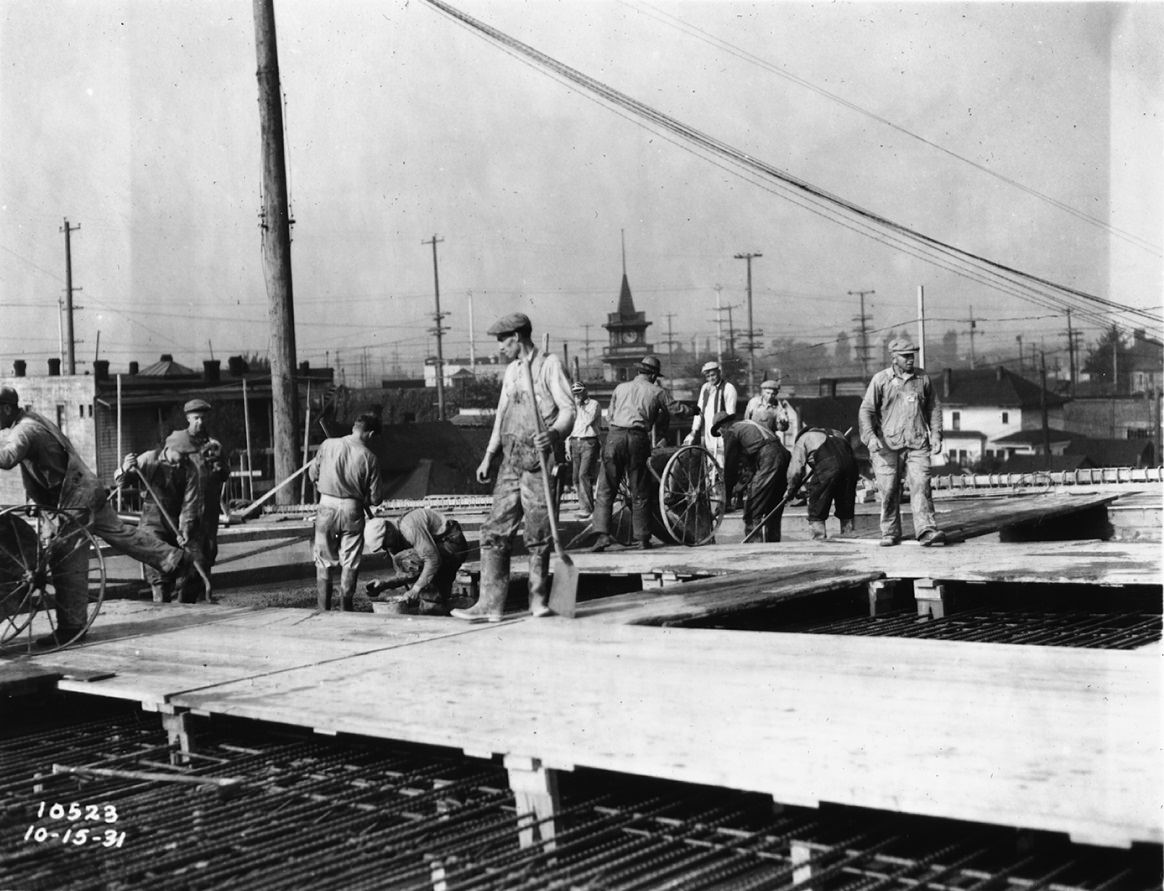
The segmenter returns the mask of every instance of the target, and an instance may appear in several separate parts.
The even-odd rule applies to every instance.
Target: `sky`
[[[557,76],[419,0],[368,2],[275,1],[293,228],[292,265],[298,359],[380,377],[398,363],[413,374],[434,350],[434,235],[447,358],[495,351],[484,329],[506,311],[526,311],[540,334],[577,355],[606,343],[605,316],[616,309],[623,267],[656,349],[714,341],[718,319],[746,327],[746,264],[734,255],[753,252],[753,325],[762,338],[826,343],[855,329],[861,290],[872,333],[913,325],[924,286],[927,340],[977,321],[977,351],[1003,360],[1016,354],[1018,336],[1054,355],[1066,349],[1063,307],[936,266],[883,237],[872,238],[778,184]],[[455,8],[745,157],[928,238],[1117,305],[1073,314],[1088,346],[1104,324],[1159,332],[1164,231],[1164,52],[1164,5],[1156,3],[744,3],[683,0],[452,0]],[[0,27],[0,368],[22,357],[37,374],[60,349],[59,302],[65,291],[65,219],[69,220],[79,372],[99,355],[117,372],[165,354],[198,369],[203,359],[266,353],[270,339],[260,249],[260,145],[252,5],[229,0],[166,4],[135,0],[2,0]]]

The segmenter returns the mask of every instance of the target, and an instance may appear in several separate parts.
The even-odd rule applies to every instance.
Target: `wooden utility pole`
[[[1041,381],[1040,402],[1045,464],[1046,470],[1051,471],[1051,451],[1047,399],[1047,389],[1045,352],[1040,351],[1040,363]]]
[[[272,432],[276,483],[287,479],[298,470],[296,426],[297,406],[295,373],[296,359],[292,281],[290,227],[284,142],[284,133],[273,0],[252,0],[255,23],[261,138],[263,206],[262,211],[262,253],[268,301],[273,428]],[[285,487],[277,495],[277,504],[293,504],[295,492]]]
[[[61,228],[65,236],[66,278],[65,299],[65,334],[64,338],[66,349],[66,374],[71,375],[76,375],[73,293],[71,255],[71,232],[80,230],[80,224],[71,227],[66,217]]]
[[[764,256],[759,252],[746,252],[733,255],[737,259],[745,259],[747,268],[748,349],[749,353],[748,370],[748,384],[749,396],[757,393],[755,375],[755,332],[753,324],[752,260]]]
[[[1073,330],[1071,316],[1071,309],[1066,310],[1069,363],[1069,391],[1072,397],[1074,397],[1075,391],[1076,376],[1075,353],[1075,333]]]
[[[436,382],[438,413],[438,421],[444,421],[443,355],[442,350],[442,336],[445,330],[442,325],[442,321],[446,314],[442,313],[440,307],[439,275],[438,271],[437,244],[444,240],[434,234],[431,239],[421,244],[432,244],[433,258],[435,303],[435,311],[433,316],[435,323],[434,333],[436,338]]]
[[[857,330],[859,338],[859,349],[862,375],[867,377],[869,373],[869,358],[868,325],[869,318],[866,314],[865,305],[865,297],[876,293],[874,289],[869,290],[847,291],[849,296],[859,296],[860,308],[860,315],[852,319],[860,324]]]
[[[920,367],[924,369],[926,365],[926,347],[924,295],[924,286],[919,284],[917,293],[918,329],[918,362]]]

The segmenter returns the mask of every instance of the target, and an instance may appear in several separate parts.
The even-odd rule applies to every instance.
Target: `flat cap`
[[[889,347],[889,351],[896,354],[917,353],[917,346],[908,338],[897,338],[890,342]]]
[[[575,382],[571,388],[572,392],[578,393],[579,392],[583,392],[587,390],[586,386],[580,382]]]
[[[701,373],[705,373],[712,370],[720,370],[720,364],[714,360],[709,361],[705,362],[701,369]]]
[[[165,441],[165,448],[173,450],[183,454],[199,453],[200,449],[186,430],[178,430],[171,433]]]
[[[760,389],[768,389],[779,390],[781,385],[779,379],[766,379],[760,385]]]
[[[7,386],[0,386],[0,403],[18,405],[19,401],[18,393],[13,387]]]
[[[196,398],[186,402],[183,408],[184,413],[198,412],[200,411],[204,412],[211,411],[213,407],[205,400],[200,398]]]
[[[522,313],[508,313],[496,321],[487,329],[487,335],[498,336],[524,329],[532,330],[532,325],[528,316]]]
[[[719,435],[721,427],[726,423],[732,422],[736,419],[733,414],[721,411],[715,414],[710,430],[713,436]]]
[[[647,355],[640,360],[639,364],[639,368],[645,372],[654,374],[660,376],[664,376],[661,371],[661,363],[658,357],[654,355]]]

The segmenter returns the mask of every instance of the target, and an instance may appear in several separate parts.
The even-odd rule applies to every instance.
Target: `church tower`
[[[623,271],[617,312],[608,313],[608,321],[602,326],[609,331],[609,344],[603,350],[604,379],[609,382],[620,382],[632,379],[635,375],[635,366],[646,355],[654,352],[653,348],[646,340],[646,329],[651,323],[646,320],[645,313],[635,310],[626,270],[625,238],[622,251]]]

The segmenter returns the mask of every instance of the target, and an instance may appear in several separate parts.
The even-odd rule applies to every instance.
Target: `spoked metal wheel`
[[[70,511],[26,505],[0,510],[0,647],[3,651],[48,652],[65,647],[82,637],[96,618],[105,594],[105,570],[98,543],[86,527]]]
[[[625,475],[620,481],[612,506],[610,535],[618,543],[625,546],[629,546],[634,543],[633,512],[631,494],[628,482]]]
[[[723,476],[720,466],[713,455],[700,445],[685,445],[676,450],[669,458],[659,476],[658,505],[660,519],[668,535],[674,542],[690,546],[704,545],[712,540],[722,521],[725,504]]]

